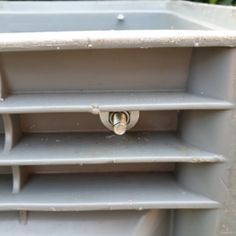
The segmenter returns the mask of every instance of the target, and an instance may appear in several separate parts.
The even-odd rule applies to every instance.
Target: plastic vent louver
[[[216,236],[218,217],[224,197],[224,184],[225,162],[230,155],[230,123],[233,106],[233,86],[235,78],[235,69],[236,52],[234,48],[217,47],[211,39],[205,38],[206,47],[191,47],[192,38],[187,37],[182,45],[176,46],[159,43],[164,38],[158,36],[150,41],[141,40],[145,45],[140,47],[133,37],[129,38],[127,46],[122,40],[115,43],[105,38],[103,44],[99,41],[97,48],[88,40],[86,50],[80,43],[89,31],[74,36],[72,31],[67,33],[76,38],[64,44],[59,36],[57,44],[49,39],[53,33],[41,35],[36,44],[31,39],[35,39],[35,34],[19,34],[19,44],[10,45],[13,41],[0,42],[1,58],[1,91],[0,112],[2,116],[4,132],[1,136],[2,152],[0,159],[0,220],[0,234],[12,235],[16,232],[21,235],[80,235],[167,236]],[[47,31],[75,30],[76,25],[69,25],[66,16],[79,18],[79,14],[68,11],[61,26],[52,21],[52,28],[42,23],[51,18],[50,14],[42,16],[40,7],[33,17],[26,11],[23,15],[15,14],[17,3],[12,4],[10,9],[6,8],[7,14],[12,15],[12,19],[6,19],[0,14],[0,20],[10,21],[16,17],[18,24],[9,24],[6,28],[6,32],[33,31]],[[99,112],[140,111],[140,116],[137,124],[123,136],[117,136],[106,128],[99,118]],[[176,23],[177,29],[206,29],[207,25],[200,25],[182,18],[169,12],[163,13],[156,13],[165,23],[167,18]],[[118,30],[136,26],[137,16],[130,13],[116,19],[117,11],[113,10],[109,14],[104,11],[102,22],[115,17],[115,22],[125,20],[131,25],[116,26]],[[143,18],[141,29],[148,27],[149,17],[155,22],[154,13],[140,13]],[[116,3],[95,3],[102,8],[117,7]],[[90,21],[87,28],[94,30],[100,27],[99,23],[93,25]],[[166,23],[157,27],[169,29],[170,25]],[[81,3],[72,3],[76,5],[86,7]],[[141,10],[144,3],[138,3]],[[87,15],[83,12],[81,19]],[[2,33],[3,38],[9,36]],[[95,14],[91,19],[97,19]],[[77,27],[82,27],[79,22]]]

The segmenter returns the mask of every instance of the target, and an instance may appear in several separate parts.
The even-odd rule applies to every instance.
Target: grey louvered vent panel
[[[134,236],[216,236],[226,191],[224,183],[227,177],[226,162],[232,158],[232,112],[234,108],[235,85],[236,35],[232,30],[235,20],[228,16],[229,25],[224,27],[219,23],[207,22],[204,15],[199,14],[193,19],[183,17],[181,8],[188,6],[194,17],[194,4],[176,1],[166,2],[75,2],[68,4],[62,2],[26,3],[1,3],[0,18],[0,113],[2,117],[0,141],[2,152],[0,158],[0,235],[43,235]],[[132,114],[136,114],[137,123],[120,137],[108,129],[101,115],[114,115],[114,112],[123,112],[133,122]],[[220,13],[213,7],[214,14]],[[110,126],[113,118],[109,118]]]

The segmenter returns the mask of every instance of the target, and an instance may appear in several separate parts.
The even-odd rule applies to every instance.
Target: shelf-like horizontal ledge
[[[224,157],[198,149],[181,141],[174,133],[168,133],[162,132],[158,133],[152,132],[130,132],[123,136],[117,136],[111,133],[72,133],[50,134],[46,133],[38,134],[29,134],[24,136],[9,153],[0,154],[0,165],[25,165],[82,164],[96,164],[119,163],[150,163],[161,162],[165,163],[170,162],[220,162],[224,161]]]
[[[211,208],[219,208],[219,203],[204,196],[193,193],[181,187],[175,180],[171,174],[141,173],[137,174],[123,173],[111,173],[109,174],[58,174],[32,175],[20,193],[16,194],[9,193],[8,186],[4,185],[3,180],[1,181],[0,210],[19,210],[42,211],[78,211],[101,210],[126,210],[131,209],[135,210],[150,209],[191,209],[200,208],[204,209]]]
[[[116,48],[144,48],[167,47],[207,47],[214,46],[221,47],[219,46],[236,47],[236,32],[232,30],[218,30],[214,31],[206,30],[119,30],[115,31],[109,30],[104,31],[78,31],[56,32],[44,32],[22,33],[0,33],[0,51],[15,51],[38,50],[52,50],[75,49],[85,49],[89,50],[93,49]]]
[[[51,94],[35,94],[13,95],[8,96],[6,99],[0,102],[0,113],[41,113],[64,112],[88,112],[97,113],[100,111],[110,111],[133,110],[138,110],[142,111],[147,110],[176,110],[207,109],[229,109],[233,107],[233,104],[227,101],[191,94],[190,93],[174,92],[167,93],[163,92],[100,92],[98,93]]]

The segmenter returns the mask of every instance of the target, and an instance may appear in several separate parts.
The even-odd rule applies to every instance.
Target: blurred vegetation
[[[208,3],[212,4],[225,5],[232,5],[236,6],[236,0],[192,0],[190,1],[197,2]]]

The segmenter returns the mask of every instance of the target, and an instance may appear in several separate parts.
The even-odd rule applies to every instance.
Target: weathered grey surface
[[[0,161],[0,165],[27,165],[78,164],[93,164],[116,163],[144,163],[189,162],[195,163],[206,162],[218,162],[225,161],[223,156],[201,150],[189,145],[187,145],[183,142],[173,133],[162,133],[156,134],[152,132],[134,132],[121,137],[108,133],[103,133],[93,133],[67,134],[63,133],[59,134],[46,133],[42,134],[30,134],[21,139],[21,142],[9,153],[2,155]],[[32,157],[32,149],[33,149],[35,153]]]
[[[227,171],[229,176],[227,181],[225,183],[225,189],[227,192],[227,197],[225,200],[224,206],[224,210],[221,219],[221,223],[219,233],[219,235],[224,236],[235,236],[236,234],[236,161],[234,157],[234,160],[233,160],[229,163]]]
[[[39,95],[37,94],[8,96],[2,103],[0,101],[0,112],[3,114],[25,113],[72,112],[89,112],[97,114],[101,111],[140,110],[138,111],[172,110],[181,110],[200,109],[205,110],[230,109],[234,106],[232,103],[222,100],[201,96],[197,96],[193,94],[184,93],[152,92],[128,92],[98,93],[94,92],[92,93],[48,94],[43,94]]]
[[[111,235],[116,236],[124,235],[122,236],[144,236],[142,235],[156,236],[158,232],[162,236],[168,236],[168,229],[170,225],[170,218],[171,216],[170,211],[162,210],[150,210],[146,211],[113,211],[91,212],[65,212],[61,213],[57,212],[33,212],[29,214],[31,220],[22,224],[19,223],[19,215],[15,212],[8,212],[0,214],[0,226],[3,232],[8,232],[8,235],[12,236],[16,236],[16,232],[20,232],[25,236],[38,236],[48,234],[46,235],[55,236],[55,229],[57,229],[57,236],[73,235],[75,231],[77,235],[94,235],[95,231],[97,236]]]
[[[82,174],[36,175],[31,177],[29,183],[24,186],[18,194],[14,195],[10,195],[9,188],[9,179],[1,177],[0,185],[2,192],[0,196],[0,211],[24,210],[37,211],[85,211],[108,210],[122,210],[165,209],[192,209],[197,208],[206,209],[215,209],[219,207],[219,203],[208,198],[189,191],[179,186],[172,176],[167,174],[145,174],[125,173],[119,174],[115,173],[109,174]],[[56,180],[58,184],[54,184]]]
[[[12,235],[54,235],[57,229],[59,235],[111,235],[114,230],[114,235],[167,236],[198,236],[235,235],[235,169],[234,160],[236,151],[235,116],[232,111],[236,100],[236,65],[236,53],[235,12],[234,8],[216,7],[179,1],[123,2],[103,2],[5,3],[0,3],[0,75],[0,113],[4,113],[5,142],[1,134],[0,143],[4,150],[0,157],[0,208],[1,212],[0,231]],[[140,110],[140,119],[136,126],[124,136],[118,137],[106,130],[102,125],[97,114],[102,110],[111,112],[124,109]],[[68,211],[72,213],[48,212],[40,213],[34,211]],[[95,211],[91,213],[73,213],[73,211]],[[4,210],[19,211],[19,216]],[[210,19],[214,15],[218,16],[214,22]],[[228,23],[222,24],[222,18]]]
[[[231,127],[234,131],[231,135],[232,144],[229,148],[232,157],[228,162],[226,170],[225,179],[223,180],[222,181],[224,185],[224,189],[226,193],[226,197],[224,201],[223,207],[223,211],[221,217],[221,221],[218,233],[221,236],[235,236],[236,234],[236,144],[235,146],[236,138],[236,111],[234,110],[231,117]],[[233,62],[234,68],[232,72],[236,80],[236,55]],[[233,86],[235,92],[236,90],[236,86],[234,82]],[[236,95],[234,92],[234,101],[236,101]]]
[[[82,32],[69,32],[63,33],[59,32],[27,33],[18,33],[17,38],[13,37],[14,35],[7,33],[1,34],[0,41],[0,51],[13,51],[48,50],[83,49],[95,49],[118,48],[142,48],[165,47],[221,47],[225,46],[230,47],[235,47],[236,31],[190,31],[192,30],[185,31],[177,30],[169,32],[160,30],[156,31],[145,30],[147,31],[134,31],[130,32],[126,31],[104,31],[88,32],[90,31]]]
[[[0,51],[49,50],[76,49],[109,48],[139,48],[162,47],[192,47],[225,46],[232,47],[236,46],[236,35],[235,30],[236,21],[234,8],[221,8],[178,1],[154,1],[136,2],[134,5],[132,1],[110,2],[70,2],[70,4],[54,2],[29,3],[10,3],[0,2],[0,17],[2,26],[0,36]],[[122,20],[118,20],[119,14],[122,14]],[[17,37],[13,36],[18,31]],[[85,26],[82,22],[87,22]],[[55,31],[67,31],[65,32],[57,32]],[[60,21],[64,22],[59,24]]]

